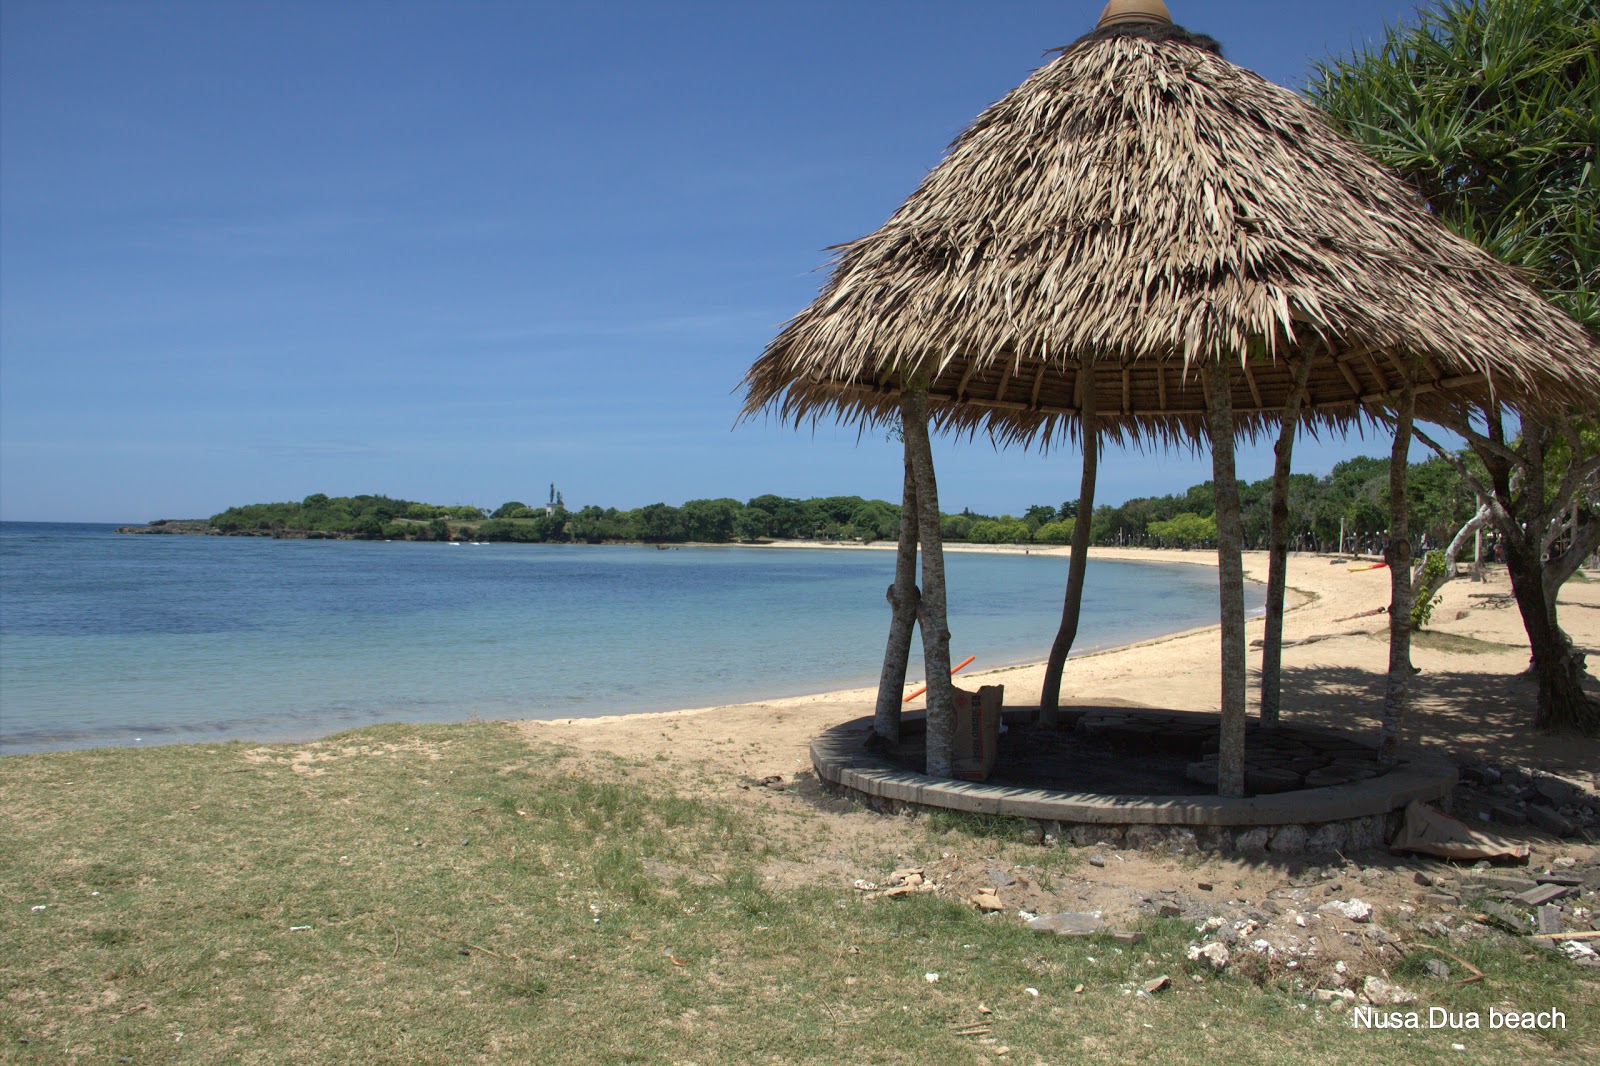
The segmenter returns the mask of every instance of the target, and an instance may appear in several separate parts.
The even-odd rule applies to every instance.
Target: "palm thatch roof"
[[[1075,43],[976,119],[912,196],[875,232],[839,248],[830,278],[815,301],[788,324],[747,372],[745,416],[768,410],[794,423],[826,417],[867,424],[893,417],[907,382],[928,384],[930,417],[945,431],[990,433],[999,441],[1050,443],[1076,431],[1085,364],[1092,363],[1098,421],[1113,438],[1203,440],[1206,373],[1220,360],[1235,360],[1233,406],[1242,433],[1255,434],[1278,418],[1299,360],[1314,358],[1305,415],[1312,426],[1344,425],[1390,400],[1410,359],[1419,367],[1418,413],[1494,399],[1526,409],[1577,403],[1592,407],[1600,393],[1600,348],[1577,324],[1545,302],[1518,273],[1439,225],[1412,191],[1342,136],[1305,99],[1221,58],[1211,40],[1174,27],[1138,23],[1105,27]]]

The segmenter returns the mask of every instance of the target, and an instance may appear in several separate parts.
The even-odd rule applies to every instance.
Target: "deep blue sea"
[[[376,722],[581,717],[743,702],[876,683],[887,631],[893,551],[434,544],[115,534],[111,525],[0,522],[0,753],[225,739],[301,740]],[[1042,660],[1057,626],[1068,564],[1062,557],[948,554],[953,661],[977,654],[975,669]],[[1090,561],[1078,648],[1080,653],[1216,621],[1215,570],[1194,566]],[[1249,606],[1259,610],[1262,591],[1251,587]]]

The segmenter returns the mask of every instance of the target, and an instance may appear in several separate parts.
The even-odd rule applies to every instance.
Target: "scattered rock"
[[[992,893],[982,892],[971,896],[970,901],[976,908],[985,913],[994,913],[1006,909],[999,897]]]
[[[1363,983],[1362,994],[1367,1001],[1376,1006],[1395,1006],[1408,1005],[1416,1002],[1417,996],[1397,984],[1375,975],[1369,975]]]
[[[1171,978],[1167,975],[1162,975],[1144,983],[1142,987],[1142,992],[1146,994],[1154,994],[1171,986]]]
[[[1574,887],[1556,884],[1538,885],[1523,892],[1514,897],[1519,902],[1531,907],[1539,907],[1569,895],[1576,895],[1578,890]]]
[[[1106,860],[1104,856],[1098,855],[1091,855],[1087,860],[1092,867],[1103,868],[1106,866]]]
[[[1524,915],[1504,905],[1490,902],[1483,905],[1483,919],[1490,924],[1498,926],[1509,931],[1520,935],[1527,932],[1529,924]]]
[[[1372,917],[1372,907],[1361,899],[1353,898],[1346,901],[1331,901],[1318,908],[1320,912],[1340,915],[1354,922],[1363,923],[1370,922]]]
[[[1187,956],[1190,961],[1197,961],[1202,959],[1215,971],[1219,972],[1225,968],[1231,960],[1231,955],[1228,948],[1221,943],[1214,942],[1203,945],[1193,945],[1188,948]]]
[[[1488,812],[1491,818],[1504,824],[1516,826],[1525,825],[1529,822],[1529,816],[1520,809],[1505,803],[1490,803]]]
[[[1060,912],[1055,914],[1036,917],[1028,922],[1029,927],[1035,931],[1056,933],[1065,936],[1084,936],[1105,932],[1108,927],[1098,912]]]
[[[1560,837],[1571,837],[1577,834],[1578,828],[1573,821],[1553,810],[1538,806],[1531,806],[1526,809],[1523,821],[1531,822],[1539,828]]]
[[[1443,981],[1448,981],[1451,976],[1451,968],[1445,963],[1439,960],[1427,960],[1424,965],[1425,972],[1432,978]]]
[[[1003,888],[1015,886],[1018,882],[1017,878],[1010,872],[998,867],[991,866],[986,869],[985,874],[990,883],[997,888]]]

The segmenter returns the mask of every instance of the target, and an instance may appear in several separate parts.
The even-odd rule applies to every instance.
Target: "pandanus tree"
[[[1365,150],[1406,179],[1445,225],[1526,274],[1550,302],[1600,337],[1600,11],[1591,0],[1450,0],[1422,13],[1416,24],[1391,28],[1380,44],[1320,67],[1309,94]],[[1431,418],[1465,438],[1482,467],[1469,468],[1424,430],[1418,435],[1459,466],[1500,535],[1517,603],[1530,641],[1539,692],[1532,725],[1600,734],[1600,706],[1582,690],[1583,659],[1559,625],[1555,603],[1559,587],[1600,544],[1600,439],[1594,418],[1600,394],[1566,411],[1532,413],[1511,425],[1497,404],[1467,403],[1441,408]]]

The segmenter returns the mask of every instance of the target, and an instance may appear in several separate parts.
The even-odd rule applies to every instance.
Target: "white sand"
[[[1436,746],[1464,760],[1521,763],[1580,774],[1600,772],[1600,741],[1535,735],[1530,730],[1537,687],[1524,676],[1529,651],[1515,604],[1486,606],[1481,594],[1510,592],[1504,569],[1498,568],[1483,585],[1460,579],[1447,585],[1429,632],[1448,638],[1468,638],[1450,650],[1429,645],[1436,637],[1424,635],[1413,652],[1413,663],[1424,671],[1416,677],[1405,739]],[[809,740],[829,725],[872,713],[876,689],[865,688],[745,704],[641,715],[522,723],[530,736],[588,750],[665,757],[667,761],[711,772],[746,776],[789,775],[809,769]],[[1362,614],[1389,602],[1388,570],[1350,571],[1345,561],[1308,554],[1290,556],[1288,580],[1292,605],[1285,622],[1286,642],[1331,633],[1332,639],[1284,648],[1284,717],[1289,721],[1333,725],[1376,734],[1387,661],[1387,616]],[[1062,688],[1062,705],[1120,703],[1191,710],[1215,710],[1221,683],[1216,625],[1068,660]],[[1569,582],[1561,597],[1561,623],[1577,644],[1600,656],[1600,580]],[[1009,706],[1037,704],[1044,664],[983,671],[981,660],[959,676],[963,688],[1003,683]],[[1094,548],[1093,558],[1216,566],[1214,552]],[[1268,563],[1264,552],[1245,553],[1246,577],[1264,582]],[[867,547],[787,542],[773,548],[826,547],[857,551],[894,550],[892,541]],[[1005,552],[1023,550],[1010,546],[951,545],[951,550]],[[863,670],[876,669],[878,648],[863,649]],[[1247,623],[1248,640],[1260,637],[1264,623],[1258,618]],[[1254,687],[1261,652],[1253,647],[1248,656]],[[1093,645],[1094,633],[1079,631],[1080,645]],[[1035,553],[1066,554],[1062,548],[1028,548]]]

